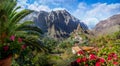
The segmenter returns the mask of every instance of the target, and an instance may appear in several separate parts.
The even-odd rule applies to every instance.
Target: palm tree
[[[9,36],[14,35],[18,37],[22,37],[24,42],[26,42],[26,44],[28,44],[32,47],[34,48],[35,47],[38,49],[43,49],[43,45],[41,44],[39,43],[41,43],[40,40],[41,33],[42,33],[40,29],[34,25],[34,22],[30,21],[20,22],[24,17],[32,12],[31,10],[23,9],[25,10],[18,11],[16,10],[20,9],[20,7],[16,7],[17,3],[16,4],[16,0],[1,0],[0,3],[0,44],[3,43],[4,43],[4,39],[7,37],[11,37]]]

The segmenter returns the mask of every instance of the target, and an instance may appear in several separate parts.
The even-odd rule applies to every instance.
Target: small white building
[[[74,46],[76,47],[72,47],[72,52],[73,54],[77,54],[77,52],[83,50],[79,48],[81,47],[77,46]]]

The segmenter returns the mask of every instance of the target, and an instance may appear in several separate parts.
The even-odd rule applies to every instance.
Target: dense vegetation
[[[27,15],[31,13],[33,11],[28,10],[16,11],[21,7],[16,7],[16,1],[12,0],[1,0],[0,3],[0,44],[2,44],[5,42],[4,39],[9,37],[12,35],[16,35],[14,36],[19,37],[23,39],[23,43],[24,42],[30,47],[27,47],[26,51],[25,51],[18,55],[15,54],[13,57],[12,62],[12,66],[65,66],[72,65],[70,64],[77,60],[78,63],[77,64],[84,66],[85,66],[85,63],[86,62],[88,64],[92,66],[94,65],[96,60],[87,62],[84,60],[85,62],[84,63],[83,63],[79,61],[82,56],[77,56],[76,54],[72,54],[71,48],[73,45],[75,40],[74,39],[74,33],[67,39],[66,39],[63,41],[58,41],[46,36],[41,36],[42,34],[41,30],[38,27],[34,26],[34,22],[29,21],[23,22],[21,22],[19,21]],[[82,37],[83,41],[79,46],[81,47],[84,46],[92,46],[98,49],[95,49],[100,51],[97,51],[91,52],[91,54],[87,52],[84,52],[86,58],[87,60],[88,56],[92,54],[92,56],[96,57],[100,57],[104,58],[104,60],[102,59],[103,64],[104,66],[108,66],[119,65],[120,61],[120,51],[119,53],[120,47],[120,31],[119,31],[115,33],[110,35],[95,37],[91,37],[91,38],[84,34],[80,32],[75,32],[79,35],[76,35]],[[106,56],[111,54],[116,55],[115,57],[117,58],[116,60],[108,61],[108,56]]]

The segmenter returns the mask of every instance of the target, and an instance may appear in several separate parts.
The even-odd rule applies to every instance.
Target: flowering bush
[[[0,59],[2,59],[6,57],[11,54],[11,55],[20,54],[23,50],[24,52],[27,46],[22,40],[22,38],[18,37],[16,37],[13,35],[11,36],[10,37],[5,39],[4,42],[0,42]]]
[[[71,66],[77,65],[78,66],[118,66],[120,62],[118,61],[119,59],[118,55],[114,53],[107,54],[109,55],[107,56],[106,54],[107,58],[102,57],[98,57],[98,56],[92,53],[88,54],[83,52],[84,51],[80,51],[76,54],[78,54],[77,58],[74,62],[74,64],[72,61]]]

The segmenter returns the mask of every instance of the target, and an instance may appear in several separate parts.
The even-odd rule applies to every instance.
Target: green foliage
[[[115,32],[113,36],[114,39],[119,39],[120,41],[120,31],[116,32]]]
[[[98,48],[94,49],[99,51],[94,51],[94,52],[96,55],[97,56],[99,57],[97,58],[104,58],[105,60],[105,66],[115,66],[113,65],[119,66],[120,62],[120,52],[119,54],[120,46],[120,31],[116,32],[110,35],[106,35],[93,38],[90,38],[89,44],[90,42],[89,46],[93,46]],[[82,58],[79,59],[78,58],[79,64],[79,66],[81,66],[81,64],[86,65],[84,63],[86,62],[83,63],[79,60],[82,60]],[[114,58],[113,56],[111,60],[109,60],[107,59],[112,57],[108,55],[113,54],[114,54]],[[87,62],[88,65],[92,64],[91,60],[88,64]],[[88,54],[86,56],[90,54],[88,52]],[[92,53],[93,53],[93,52],[89,52]],[[95,65],[90,65],[93,66]],[[83,56],[85,56],[84,54]]]
[[[120,35],[120,31],[119,31],[117,32],[116,32],[110,35],[101,36],[93,38],[90,39],[90,44],[96,46],[98,46],[99,47],[104,45],[105,46],[109,44],[114,44],[119,43],[120,39],[119,37]]]
[[[23,38],[23,41],[27,44],[31,45],[32,47],[36,47],[40,50],[41,50],[43,46],[42,45],[41,43],[40,45],[40,40],[39,36],[40,37],[42,32],[41,31],[38,27],[34,25],[34,22],[30,21],[21,22],[21,18],[22,19],[27,15],[33,12],[30,10],[24,9],[26,10],[16,11],[20,9],[20,7],[16,7],[17,3],[15,0],[5,0],[1,2],[0,5],[0,43],[4,43],[4,39],[11,36],[11,35],[15,35],[15,36]]]
[[[42,40],[42,41],[44,45],[48,51],[49,52],[51,53],[54,49],[55,50],[58,44],[58,42],[57,41],[53,39],[48,37],[44,37]]]
[[[22,19],[27,15],[33,12],[33,11],[25,9],[23,10],[19,10],[20,8],[19,6],[15,6],[17,5],[17,1],[15,0],[0,0],[0,46],[1,46],[6,43],[8,43],[8,42],[4,40],[12,35],[14,35],[14,36],[22,38],[22,41],[30,47],[25,48],[27,49],[25,50],[21,53],[17,55],[15,55],[13,57],[13,62],[12,66],[37,66],[37,65],[40,66],[45,66],[47,65],[47,61],[45,60],[47,60],[45,55],[40,55],[35,53],[34,55],[33,51],[36,50],[34,51],[38,52],[37,50],[41,51],[39,50],[42,50],[43,52],[44,48],[44,47],[41,41],[41,37],[40,39],[42,32],[38,27],[34,25],[34,22],[30,21],[21,22]],[[15,45],[11,46],[15,48],[19,46],[18,44],[17,46],[14,44]],[[37,57],[38,59],[35,58]],[[17,56],[17,59],[16,57]],[[36,62],[36,65],[35,64]]]
[[[66,66],[70,64],[71,62],[71,61],[75,60],[75,56],[71,53],[71,48],[73,45],[74,39],[73,41],[74,35],[71,35],[71,37],[63,41],[57,41],[53,39],[46,37],[41,40],[40,36],[41,37],[42,32],[38,27],[34,26],[34,22],[29,21],[21,22],[20,22],[22,18],[23,18],[27,15],[31,13],[33,11],[28,10],[24,9],[26,10],[16,11],[21,7],[16,7],[17,4],[15,0],[0,0],[0,47],[2,47],[2,43],[3,45],[5,41],[4,39],[11,36],[11,35],[15,35],[15,36],[23,38],[23,40],[29,47],[19,55],[18,56],[16,59],[14,56],[12,66]],[[90,39],[90,45],[101,48],[97,54],[100,57],[108,58],[103,54],[108,54],[112,52],[114,52],[119,55],[120,55],[119,51],[120,49],[120,31],[112,35],[106,36],[96,37],[92,39]],[[46,47],[49,53],[58,52],[55,56],[55,54],[48,54],[40,53],[36,50],[38,49],[43,51]],[[86,44],[89,43],[85,41],[89,40],[87,36],[86,35],[81,33],[82,32],[78,32],[78,35],[81,36],[86,43]],[[63,53],[59,53],[61,50],[62,48]],[[103,48],[101,47],[104,46]],[[85,44],[84,42],[83,44]],[[44,47],[45,45],[45,48]]]
[[[75,43],[68,41],[62,41],[64,42],[60,42],[59,47],[63,49],[68,49],[66,48],[73,47],[71,46]]]
[[[15,59],[13,59],[13,61],[12,66],[50,66],[49,59],[46,54],[42,53],[37,53],[39,52],[35,53],[35,54],[34,56],[33,51],[32,51],[27,54],[29,55],[20,56],[19,58]],[[21,53],[21,55],[22,55],[22,54]],[[22,58],[22,59],[21,60],[21,58]]]

